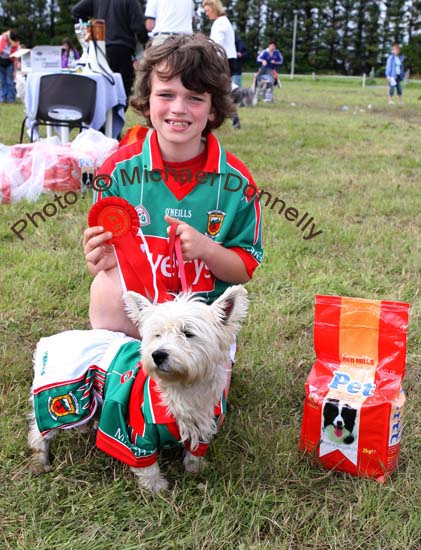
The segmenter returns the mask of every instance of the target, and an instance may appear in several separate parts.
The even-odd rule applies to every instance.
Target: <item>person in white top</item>
[[[208,18],[213,21],[210,34],[210,38],[215,42],[223,47],[227,56],[232,78],[237,58],[237,53],[235,45],[235,32],[233,27],[227,16],[225,14],[225,9],[220,0],[204,0],[202,4],[205,13]],[[233,128],[240,129],[240,122],[238,114],[237,112],[233,119]]]
[[[232,25],[228,18],[225,14],[225,10],[220,0],[204,0],[202,5],[208,18],[213,21],[211,29],[210,38],[225,49],[228,60],[235,59],[236,61],[237,55],[235,44],[235,33]]]
[[[156,45],[164,41],[168,35],[179,34],[193,34],[193,22],[195,15],[194,3],[193,0],[148,0],[146,5],[145,14],[145,25],[147,30],[152,33],[153,44]]]

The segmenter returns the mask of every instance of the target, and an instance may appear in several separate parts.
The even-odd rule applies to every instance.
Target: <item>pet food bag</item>
[[[316,360],[305,384],[306,394],[300,444],[300,448],[316,457],[326,468],[339,470],[360,476],[373,477],[382,482],[398,464],[402,426],[402,415],[405,398],[401,385],[404,376],[409,305],[405,303],[317,295],[315,306],[314,344]]]

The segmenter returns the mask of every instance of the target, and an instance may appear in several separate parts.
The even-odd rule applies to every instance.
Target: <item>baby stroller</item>
[[[271,68],[267,66],[262,66],[259,70],[255,76],[254,83],[254,87],[258,100],[262,98],[264,102],[273,102],[273,91],[275,83],[275,79]]]

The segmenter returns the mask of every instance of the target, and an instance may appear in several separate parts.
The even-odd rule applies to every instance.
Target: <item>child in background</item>
[[[404,57],[400,53],[400,45],[396,43],[392,45],[392,51],[387,60],[385,76],[388,82],[388,94],[389,104],[395,104],[393,99],[395,88],[396,88],[399,104],[403,104],[401,83],[404,79]]]
[[[76,62],[80,57],[78,50],[74,47],[72,41],[68,38],[64,38],[62,44],[61,64],[62,68],[75,68]]]
[[[212,303],[229,285],[248,282],[262,259],[261,210],[257,188],[245,165],[224,149],[212,132],[232,115],[231,84],[227,60],[223,48],[199,34],[192,36],[170,36],[163,44],[147,48],[142,58],[131,104],[137,112],[145,117],[151,129],[144,140],[121,148],[104,162],[98,173],[110,176],[111,185],[96,195],[95,199],[111,196],[126,198],[137,209],[144,238],[144,246],[149,252],[155,273],[168,285],[168,232],[171,224],[176,224],[185,263],[187,282],[192,291]],[[102,227],[89,227],[84,234],[84,248],[88,269],[94,277],[90,298],[90,318],[92,327],[120,331],[138,338],[138,330],[128,319],[123,309],[122,296],[127,287],[112,247],[105,242],[112,236]]]

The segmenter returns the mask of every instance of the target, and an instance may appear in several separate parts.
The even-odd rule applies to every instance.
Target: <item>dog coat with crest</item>
[[[44,338],[39,341],[34,358],[35,373],[33,390],[35,417],[40,433],[46,437],[54,430],[71,428],[88,422],[93,416],[98,406],[102,405],[96,443],[99,449],[133,467],[144,467],[152,465],[157,459],[157,451],[161,448],[171,448],[184,444],[195,456],[205,456],[209,442],[200,442],[196,449],[191,449],[188,442],[182,442],[175,418],[170,414],[162,403],[159,388],[154,380],[145,373],[140,360],[140,341],[123,334],[100,329],[68,331]],[[219,426],[226,411],[226,389],[215,407],[215,423]]]

